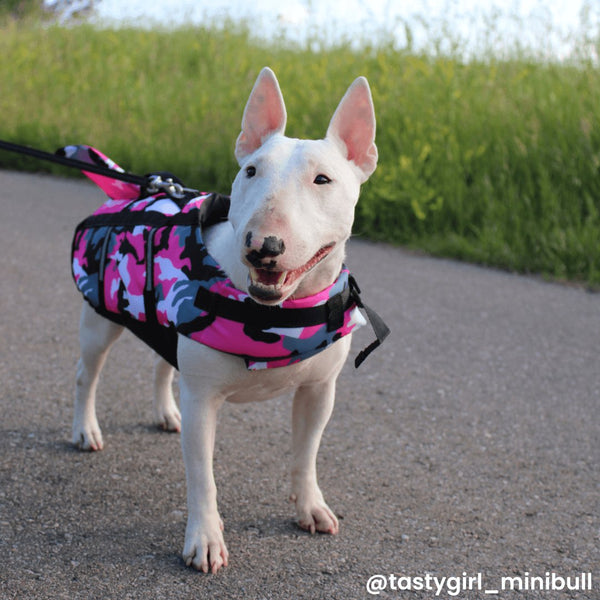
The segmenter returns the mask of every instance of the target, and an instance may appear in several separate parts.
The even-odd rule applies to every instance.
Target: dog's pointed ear
[[[361,173],[361,183],[367,180],[376,168],[378,156],[377,148],[374,142],[375,138],[376,125],[373,102],[369,86],[365,77],[359,77],[353,82],[340,102],[332,118],[327,131],[327,138],[331,138],[338,144],[348,160],[352,161],[359,169]]]
[[[252,90],[244,111],[242,122],[242,130],[236,141],[235,156],[239,163],[247,156],[260,147],[271,135],[284,132],[287,118],[285,106],[278,82],[272,70],[265,66],[261,71]]]

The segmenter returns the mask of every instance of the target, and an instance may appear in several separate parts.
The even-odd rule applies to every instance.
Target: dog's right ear
[[[287,118],[285,106],[278,82],[272,70],[265,66],[261,71],[252,90],[244,111],[242,122],[242,130],[237,139],[235,151],[236,158],[240,164],[244,158],[259,148],[271,135],[284,132]]]

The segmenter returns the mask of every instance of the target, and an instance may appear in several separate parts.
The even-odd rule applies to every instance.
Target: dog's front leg
[[[299,526],[312,534],[316,531],[334,534],[338,533],[338,520],[326,503],[317,482],[316,460],[322,434],[333,410],[336,377],[332,377],[327,383],[304,385],[299,388],[294,397],[292,413],[292,491],[290,500],[295,502]]]
[[[217,509],[217,494],[213,471],[213,459],[217,414],[223,398],[202,388],[198,377],[187,375],[182,371],[180,378],[180,399],[182,415],[182,447],[186,472],[188,516],[183,555],[186,564],[206,573],[210,570],[215,573],[228,563],[228,553],[223,536],[223,525]]]

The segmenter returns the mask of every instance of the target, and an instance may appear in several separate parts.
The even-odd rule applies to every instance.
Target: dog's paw
[[[228,553],[223,536],[223,522],[217,515],[216,519],[206,519],[206,526],[189,524],[186,533],[183,554],[183,559],[187,565],[205,573],[211,572],[215,575],[220,568],[228,565]]]
[[[290,501],[295,502],[299,527],[313,534],[317,532],[326,533],[336,535],[339,531],[339,526],[337,518],[333,512],[325,502],[320,492],[317,494],[309,494],[305,496],[294,494],[290,495]]]
[[[79,427],[75,426],[73,427],[72,440],[73,445],[77,448],[84,451],[99,451],[103,449],[104,445],[101,431],[97,423]]]
[[[181,432],[181,415],[179,410],[175,404],[171,406],[167,407],[163,407],[155,411],[155,422],[158,428],[164,431],[173,432]]]
[[[155,396],[153,408],[154,416],[154,421],[159,429],[170,432],[181,432],[181,415],[170,388],[166,390],[159,389]]]

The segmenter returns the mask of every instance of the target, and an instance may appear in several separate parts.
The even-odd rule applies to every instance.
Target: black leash
[[[184,192],[196,192],[198,191],[183,187],[180,182],[173,181],[173,177],[162,178],[168,174],[150,174],[146,176],[140,176],[120,170],[111,169],[97,164],[90,163],[67,157],[62,148],[53,154],[26,146],[0,140],[0,149],[21,154],[83,171],[89,172],[140,186],[143,191],[150,194],[162,191],[176,199],[180,199],[185,196]]]
[[[5,150],[30,156],[38,159],[56,163],[65,166],[102,175],[126,182],[144,186],[148,183],[148,179],[143,177],[124,172],[121,172],[75,159],[69,158],[63,155],[53,154],[26,146],[0,140],[0,148]]]

